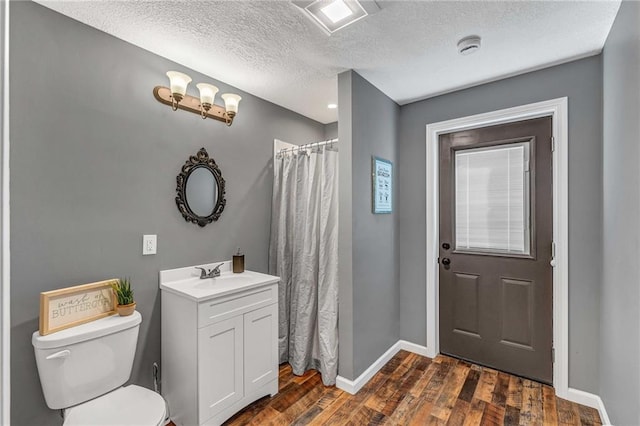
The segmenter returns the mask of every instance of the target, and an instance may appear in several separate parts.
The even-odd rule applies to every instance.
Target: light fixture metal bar
[[[177,104],[178,109],[180,109],[191,112],[198,115],[201,115],[200,103],[200,99],[196,97],[188,95],[185,95],[183,99]],[[161,86],[156,86],[153,91],[154,96],[159,102],[172,107],[172,98],[171,91],[169,88]],[[211,118],[226,123],[229,121],[226,115],[226,109],[214,103],[206,113],[206,117]]]

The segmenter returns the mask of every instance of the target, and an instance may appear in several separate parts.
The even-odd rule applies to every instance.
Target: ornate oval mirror
[[[202,227],[214,221],[218,220],[226,204],[225,193],[225,182],[218,166],[212,158],[210,158],[205,148],[201,148],[195,156],[190,156],[183,166],[180,173],[177,177],[177,188],[176,205],[186,221],[195,223]]]

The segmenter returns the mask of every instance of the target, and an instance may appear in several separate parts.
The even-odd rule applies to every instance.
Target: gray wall
[[[393,214],[372,215],[371,198],[371,157],[375,155],[392,161],[397,166],[397,149],[399,106],[354,71],[348,71],[339,76],[339,100],[340,171],[341,213],[343,208],[343,198],[351,198],[351,216],[340,216],[341,235],[350,227],[352,257],[351,262],[352,274],[351,281],[345,281],[340,274],[341,298],[340,323],[346,320],[343,314],[347,302],[342,298],[343,292],[350,292],[352,329],[350,334],[353,340],[349,343],[344,335],[340,334],[340,344],[352,344],[352,363],[342,356],[346,354],[341,351],[340,374],[351,379],[356,378],[399,339],[399,298],[398,283],[397,214],[398,205],[396,201]],[[351,186],[344,186],[343,173],[350,173]],[[340,245],[341,269],[345,266],[343,245]],[[345,227],[343,220],[351,222]],[[350,152],[344,152],[347,146]],[[342,110],[348,108],[348,113]],[[397,180],[395,186],[397,192]]]
[[[337,121],[335,122],[326,124],[324,127],[324,138],[326,139],[330,139],[337,138],[338,136],[338,123]]]
[[[8,70],[8,50],[5,45],[8,40],[6,32],[8,29],[5,25],[5,20],[8,14],[9,1],[0,1],[0,22],[2,22],[0,32],[0,143],[5,144],[5,133],[8,129],[9,124],[9,120],[5,120],[5,114],[8,114],[8,103],[6,98],[8,94],[9,87],[4,83]],[[5,360],[10,360],[10,352],[5,342],[4,330],[8,325],[4,318],[10,308],[10,301],[3,296],[0,299],[1,306],[0,308],[3,312],[0,322],[3,332],[3,337],[0,341],[0,362],[2,362],[2,371],[0,375],[3,375],[0,393],[0,422],[7,423],[9,419],[9,410],[5,409],[5,404],[8,404],[10,397],[10,389],[4,385],[6,379],[5,372]],[[3,208],[0,212],[0,238],[4,240],[3,236],[6,222],[9,218],[4,213]],[[5,159],[4,151],[0,153],[0,174],[0,184],[4,189],[4,163]],[[4,276],[6,271],[2,262],[0,262],[0,282],[7,284],[4,280]],[[5,245],[3,241],[0,251],[0,258],[3,259],[8,254],[5,250]]]
[[[339,242],[339,264],[338,268],[339,290],[339,319],[338,323],[339,331],[339,375],[351,379],[355,378],[354,369],[354,352],[353,329],[354,322],[353,303],[353,199],[352,195],[353,191],[352,179],[353,143],[352,116],[353,118],[352,88],[353,72],[347,71],[338,75],[338,97],[340,104],[338,115],[340,125],[338,129],[339,139]]]
[[[299,144],[322,139],[325,126],[187,69],[193,80],[217,83],[222,91],[234,91],[243,97],[238,115],[232,127],[182,111],[175,112],[153,99],[153,86],[168,84],[164,73],[171,69],[185,70],[181,66],[30,2],[11,2],[11,146],[12,328],[11,332],[12,416],[13,425],[60,424],[59,414],[45,407],[30,340],[32,332],[38,328],[39,292],[120,276],[131,276],[139,309],[143,318],[132,382],[151,387],[151,363],[160,360],[160,309],[157,271],[229,258],[237,246],[244,250],[248,269],[267,272],[272,174],[270,166],[274,137]],[[174,203],[176,178],[182,164],[201,147],[205,147],[218,163],[227,182],[227,206],[220,220],[204,228],[185,222]],[[158,234],[158,255],[141,256],[142,234]]]
[[[602,288],[601,292],[600,395],[604,402],[613,424],[640,424],[640,375],[639,362],[640,316],[638,308],[640,304],[640,256],[638,219],[640,215],[640,124],[640,4],[635,2],[623,2],[606,43],[603,55],[603,122],[603,192],[604,196],[603,227],[603,245],[604,255]]]
[[[399,194],[400,286],[400,329],[402,338],[422,345],[426,344],[426,271],[425,267],[426,247],[426,159],[426,124],[565,96],[569,98],[569,349],[569,382],[571,387],[598,393],[598,372],[600,288],[602,261],[602,137],[602,59],[597,56],[414,103],[401,107],[398,155]]]

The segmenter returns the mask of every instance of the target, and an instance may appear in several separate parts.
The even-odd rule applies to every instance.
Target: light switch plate
[[[143,235],[143,255],[152,255],[156,254],[157,250],[157,235]]]

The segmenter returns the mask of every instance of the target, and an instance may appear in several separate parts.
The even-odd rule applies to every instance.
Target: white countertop
[[[279,282],[280,278],[276,276],[246,270],[242,273],[233,273],[231,267],[231,261],[226,261],[169,270],[160,271],[160,289],[198,302],[227,295],[232,293]],[[220,267],[221,275],[215,278],[200,279],[200,271],[196,267],[202,267],[209,270],[222,263],[224,265]]]

